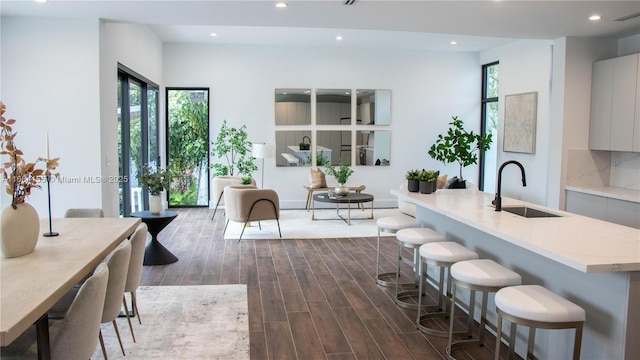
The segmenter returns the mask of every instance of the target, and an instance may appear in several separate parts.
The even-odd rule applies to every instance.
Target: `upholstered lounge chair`
[[[213,178],[213,185],[214,199],[217,199],[216,205],[212,217],[212,221],[216,214],[218,207],[225,204],[223,194],[226,187],[231,185],[238,186],[256,186],[255,180],[251,177],[251,184],[247,185],[241,185],[242,177],[238,176],[217,176]]]
[[[223,233],[224,234],[230,221],[241,222],[243,226],[239,239],[241,239],[248,222],[257,221],[261,230],[260,220],[276,220],[280,237],[282,237],[279,222],[279,198],[277,193],[271,189],[259,189],[254,186],[232,186],[225,187],[224,194],[225,209],[227,219]]]

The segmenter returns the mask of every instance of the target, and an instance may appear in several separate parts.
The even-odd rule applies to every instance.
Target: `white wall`
[[[7,115],[18,120],[16,143],[24,153],[26,161],[34,161],[39,157],[46,157],[45,140],[47,131],[49,132],[51,157],[61,157],[58,171],[66,181],[74,181],[84,176],[100,176],[100,149],[98,145],[101,141],[99,103],[100,99],[98,59],[99,53],[98,20],[80,20],[39,18],[3,17],[1,34],[2,62],[1,74],[2,100],[7,106]],[[77,183],[55,183],[51,184],[52,215],[60,218],[68,207],[95,206],[101,203],[100,185],[81,181]],[[42,191],[35,190],[28,199],[42,217],[48,217],[46,185]],[[12,201],[2,190],[2,206]]]
[[[524,40],[479,53],[480,63],[484,64],[494,61],[500,61],[499,90],[499,128],[498,137],[494,146],[498,146],[498,165],[508,160],[516,160],[523,164],[527,177],[527,186],[523,188],[521,182],[520,170],[515,166],[509,166],[504,169],[502,176],[502,195],[538,204],[546,205],[548,187],[547,182],[550,172],[548,166],[551,155],[555,156],[561,148],[558,139],[551,139],[551,132],[555,130],[555,124],[551,121],[550,106],[550,90],[552,62],[552,42],[543,40]],[[516,94],[529,92],[537,92],[537,122],[535,148],[535,154],[528,154],[508,152],[503,152],[504,107],[505,95]]]
[[[468,129],[479,130],[480,69],[476,54],[411,51],[387,51],[364,49],[347,49],[300,47],[244,46],[221,46],[178,44],[165,44],[163,65],[165,86],[201,86],[210,88],[210,137],[215,138],[224,118],[232,126],[247,125],[250,142],[273,142],[275,138],[274,111],[274,88],[358,88],[391,90],[391,167],[356,167],[348,185],[366,184],[368,193],[375,194],[376,206],[393,205],[397,202],[388,190],[404,182],[404,173],[410,168],[427,168],[440,169],[442,173],[457,174],[457,165],[445,167],[428,157],[427,149],[435,140],[438,133],[445,132],[452,115],[459,115]],[[303,207],[306,194],[301,185],[309,183],[309,168],[275,167],[275,160],[267,159],[265,163],[265,186],[278,190],[283,207]],[[476,183],[478,167],[472,166],[464,170],[464,176]]]
[[[100,87],[101,145],[100,168],[103,175],[108,178],[118,177],[117,96],[117,67],[119,63],[161,86],[159,92],[160,150],[164,163],[164,141],[165,137],[164,126],[164,119],[165,95],[162,86],[162,43],[157,36],[148,26],[128,24],[101,22],[100,27]],[[117,216],[119,212],[118,182],[108,181],[102,187],[103,202],[97,206],[103,208],[106,216]]]

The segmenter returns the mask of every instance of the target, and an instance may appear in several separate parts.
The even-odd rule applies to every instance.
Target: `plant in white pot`
[[[17,146],[14,141],[17,134],[13,129],[16,123],[16,119],[7,119],[3,116],[7,107],[0,100],[0,155],[6,155],[10,160],[3,164],[1,172],[6,185],[6,191],[12,198],[12,204],[2,211],[1,220],[0,251],[4,257],[19,257],[30,253],[35,249],[39,235],[39,216],[35,209],[25,201],[33,188],[41,189],[42,180],[52,177],[59,178],[59,173],[51,173],[58,165],[59,158],[49,159],[38,157],[34,163],[27,163],[23,157],[23,153]],[[47,158],[49,157],[47,148]]]
[[[455,162],[459,163],[459,177],[456,183],[452,185],[452,188],[466,188],[466,183],[462,176],[462,169],[467,166],[478,163],[477,151],[484,152],[490,148],[492,141],[492,134],[490,133],[484,135],[465,130],[463,121],[459,120],[457,116],[453,116],[448,130],[446,135],[439,134],[436,141],[428,150],[428,154],[434,159],[442,162],[445,164]]]
[[[165,169],[160,169],[154,170],[147,166],[144,166],[141,173],[138,174],[137,178],[139,183],[147,187],[150,195],[149,209],[153,215],[160,213],[163,209],[162,199],[160,195],[162,192],[169,189],[173,176],[172,171]]]

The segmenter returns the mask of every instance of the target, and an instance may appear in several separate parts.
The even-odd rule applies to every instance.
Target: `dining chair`
[[[145,223],[140,223],[129,240],[131,244],[131,253],[126,281],[124,291],[130,293],[132,314],[138,318],[140,324],[141,324],[141,320],[139,311],[137,305],[136,291],[140,283],[146,243],[147,238],[148,228]],[[126,313],[129,313],[129,309],[127,303],[124,293],[122,301]],[[133,340],[135,343],[135,334],[129,317],[127,317]]]
[[[105,259],[106,263],[109,268],[109,277],[103,309],[101,323],[106,323],[110,322],[113,324],[123,355],[126,356],[119,332],[116,320],[120,313],[128,269],[131,253],[131,243],[128,241],[124,241]],[[105,360],[107,356],[101,329],[99,335],[100,344]],[[129,315],[128,312],[125,314],[128,319]]]
[[[71,208],[66,210],[65,214],[65,218],[96,218],[100,217],[100,218],[104,217],[104,213],[102,209],[96,208]]]
[[[101,319],[106,293],[109,274],[109,267],[105,264],[100,264],[89,278],[82,286],[73,301],[64,319],[58,322],[52,322],[50,333],[51,339],[51,359],[89,359],[96,350],[100,328]]]

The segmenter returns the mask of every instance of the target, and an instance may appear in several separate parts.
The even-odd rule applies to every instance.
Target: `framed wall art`
[[[530,153],[531,154],[535,153],[536,126],[537,118],[537,92],[530,92],[528,93],[514,94],[505,96],[504,134],[503,143],[503,151],[508,152]]]

